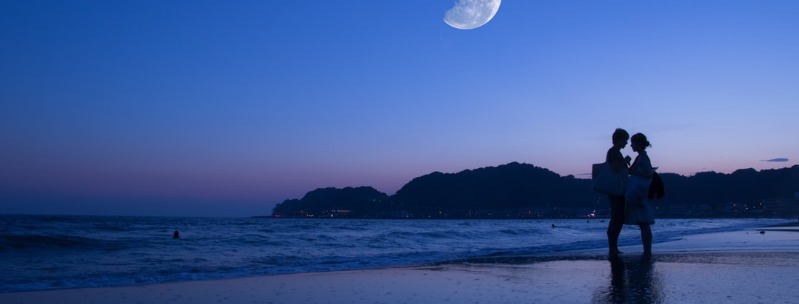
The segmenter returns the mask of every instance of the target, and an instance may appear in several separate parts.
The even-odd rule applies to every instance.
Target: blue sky
[[[357,1],[28,1],[0,2],[0,195],[0,213],[134,214],[139,215],[239,215],[268,214],[274,204],[320,187],[371,186],[390,195],[414,177],[435,171],[452,172],[518,161],[544,167],[566,176],[589,173],[591,164],[602,161],[616,126],[647,134],[653,145],[649,154],[660,171],[689,175],[704,171],[729,172],[742,168],[769,169],[795,165],[799,156],[799,85],[799,2],[790,0],[649,1],[505,0],[493,20],[474,31],[450,28],[441,20],[455,0]],[[779,157],[788,161],[766,162]]]

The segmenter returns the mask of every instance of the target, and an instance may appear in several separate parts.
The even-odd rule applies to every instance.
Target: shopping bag
[[[627,170],[626,168],[617,173],[613,171],[609,163],[605,162],[605,163],[592,164],[592,177],[593,191],[601,193],[611,195],[623,196],[625,193],[627,181]]]

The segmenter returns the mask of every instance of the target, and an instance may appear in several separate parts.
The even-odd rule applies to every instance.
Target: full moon
[[[466,30],[477,28],[487,23],[494,17],[498,10],[501,2],[501,0],[457,0],[454,6],[445,13],[443,21],[454,28]]]

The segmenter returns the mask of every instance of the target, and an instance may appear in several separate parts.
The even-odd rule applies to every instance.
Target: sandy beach
[[[795,286],[799,286],[799,235],[795,227],[772,227],[754,230],[697,235],[670,242],[655,244],[653,257],[641,256],[639,245],[620,248],[626,253],[614,260],[597,251],[565,252],[554,256],[505,258],[490,261],[473,261],[418,267],[279,275],[212,281],[200,281],[106,288],[89,288],[0,294],[0,303],[8,304],[23,303],[196,303],[446,303],[796,303]]]

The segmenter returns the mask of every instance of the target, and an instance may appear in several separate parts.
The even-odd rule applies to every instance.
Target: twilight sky
[[[647,1],[589,0],[504,0],[492,22],[474,30],[457,30],[441,20],[455,0],[247,1],[64,1],[10,0],[0,2],[0,213],[245,216],[270,213],[274,204],[320,187],[370,186],[391,195],[412,178],[435,171],[452,172],[518,161],[581,177],[603,159],[615,127],[647,134],[653,145],[649,155],[661,171],[689,175],[704,171],[729,172],[742,168],[769,169],[795,165],[799,156],[799,0],[663,0]],[[629,146],[623,152],[634,156]]]

